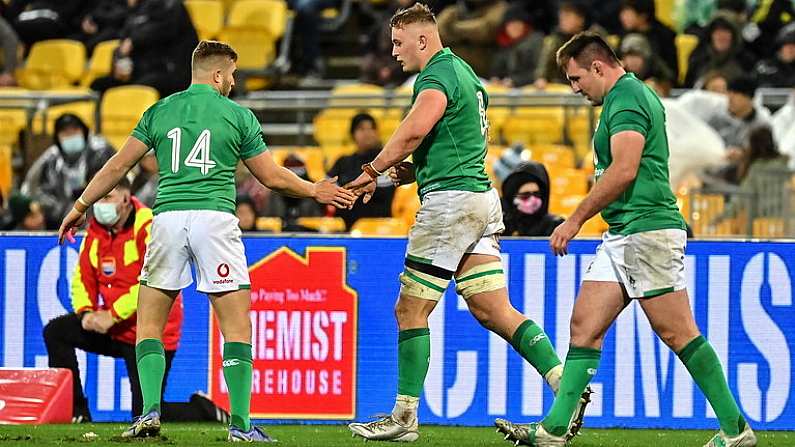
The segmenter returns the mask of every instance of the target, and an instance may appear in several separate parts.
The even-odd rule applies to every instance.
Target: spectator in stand
[[[19,39],[10,24],[0,16],[0,44],[2,44],[3,52],[2,65],[0,65],[0,87],[6,87],[16,85],[15,71],[18,64]]]
[[[83,42],[89,55],[92,53],[96,45],[101,42],[118,38],[128,12],[127,0],[104,0],[98,2],[83,15],[80,19],[80,30],[70,38]]]
[[[299,198],[286,196],[276,193],[272,193],[269,201],[266,216],[275,217],[280,217],[283,222],[283,231],[290,232],[304,232],[309,230],[298,224],[299,217],[318,217],[323,215],[324,209],[317,202],[312,199],[306,198]],[[297,154],[294,153],[287,156],[283,162],[283,166],[293,171],[296,175],[305,180],[310,181],[305,161]]]
[[[408,79],[409,74],[403,71],[402,66],[392,55],[391,27],[388,20],[399,9],[409,7],[414,4],[416,0],[393,0],[383,15],[375,19],[376,24],[366,40],[360,75],[361,82],[379,85],[391,88],[400,85]]]
[[[588,29],[594,32],[603,33],[603,29],[597,25],[592,25],[588,5],[584,0],[561,1],[558,14],[558,26],[555,31],[544,39],[543,46],[538,66],[537,66],[534,84],[538,89],[544,89],[548,83],[569,83],[557,64],[556,55],[557,50],[574,35]]]
[[[245,232],[256,231],[256,222],[257,216],[253,201],[249,197],[237,195],[236,203],[236,215],[239,220],[238,224],[240,229]]]
[[[750,22],[747,27],[743,30],[743,35],[748,42],[748,47],[757,57],[761,59],[773,57],[776,49],[775,42],[781,29],[791,22],[795,19],[795,3],[791,0],[767,0],[763,1],[757,1],[755,6],[750,15]]]
[[[505,236],[550,236],[554,229],[563,222],[564,218],[549,213],[550,186],[549,175],[544,165],[533,161],[520,164],[502,183],[502,206],[504,213]]]
[[[127,0],[129,7],[125,22],[119,34],[121,41],[115,53],[111,75],[96,79],[91,85],[92,90],[103,92],[109,88],[131,84],[139,84],[153,87],[164,97],[187,87],[190,82],[190,63],[192,52],[198,43],[198,37],[189,15],[182,1],[176,0]]]
[[[81,245],[78,261],[73,274],[71,293],[73,312],[55,318],[44,326],[43,335],[48,354],[50,367],[67,368],[73,372],[73,422],[90,422],[91,418],[87,400],[82,389],[75,349],[124,359],[129,379],[132,398],[132,412],[135,416],[141,413],[143,403],[136,361],[136,314],[139,284],[138,280],[151,230],[152,211],[131,195],[129,182],[124,178],[107,196],[94,204],[86,235]],[[176,421],[209,420],[224,422],[228,420],[228,415],[201,394],[193,394],[190,403],[163,403],[163,418]],[[182,298],[178,296],[166,323],[163,340],[165,347],[165,372],[163,387],[178,345],[183,317]]]
[[[626,70],[635,74],[640,79],[652,86],[661,97],[668,97],[675,80],[674,74],[660,58],[653,52],[649,43],[644,35],[640,34],[627,34],[622,40],[619,53]]]
[[[243,163],[240,163],[236,171],[235,178],[237,193],[238,196],[246,196],[251,200],[254,205],[255,212],[257,216],[263,216],[268,215],[267,213],[272,194],[272,191],[260,183],[250,172]]]
[[[786,195],[785,188],[791,173],[786,167],[789,159],[778,151],[770,126],[761,126],[750,130],[748,144],[738,169],[739,186],[738,195],[726,205],[724,212],[717,218],[718,222],[726,218],[736,217],[739,211],[751,212],[754,217],[783,217],[785,209],[784,199]]]
[[[17,231],[41,231],[46,230],[44,214],[39,203],[29,197],[22,194],[13,194],[9,200],[9,206],[11,218],[9,229]]]
[[[795,22],[793,22],[781,29],[776,40],[776,44],[777,52],[775,57],[759,62],[755,68],[755,76],[760,87],[768,87],[787,88],[795,86]]]
[[[375,120],[372,116],[366,113],[360,113],[353,117],[350,128],[350,133],[356,146],[356,152],[351,155],[340,157],[328,172],[328,177],[337,177],[338,184],[344,185],[358,177],[362,171],[362,165],[371,162],[380,151],[382,147]],[[336,215],[343,218],[348,229],[361,217],[391,217],[391,203],[396,189],[387,175],[383,175],[378,178],[376,191],[368,203],[358,201],[351,210],[336,209]]]
[[[728,94],[728,81],[722,73],[718,71],[712,71],[707,73],[701,78],[700,83],[697,83],[695,87],[700,88],[706,91],[723,94]]]
[[[651,48],[651,52],[659,58],[659,63],[664,64],[664,68],[675,74],[678,73],[677,50],[675,44],[675,32],[660,22],[656,17],[655,0],[623,0],[619,16],[622,24],[622,36],[632,33],[640,34],[645,36]]]
[[[543,45],[544,35],[535,29],[530,15],[521,4],[513,4],[506,12],[497,35],[497,42],[499,49],[493,59],[490,77],[492,83],[510,87],[518,87],[530,84],[534,81],[536,69]]]
[[[753,66],[754,62],[753,57],[744,49],[740,33],[735,23],[726,14],[718,14],[711,22],[699,43],[689,58],[688,69],[685,79],[685,86],[692,87],[707,73],[711,71],[720,71],[729,79],[736,77],[749,72]]]
[[[498,31],[509,4],[503,0],[459,0],[456,4],[447,7],[437,16],[437,23],[441,39],[458,55],[470,64],[475,73],[481,76],[486,76],[489,72],[493,55],[497,49],[496,40]]]
[[[295,13],[295,29],[300,31],[294,35],[299,35],[301,52],[295,68],[297,74],[316,79],[321,79],[325,74],[325,68],[320,49],[320,28],[322,21],[321,13],[324,9],[336,7],[340,4],[340,0],[288,0],[288,5]]]
[[[108,142],[102,136],[91,134],[86,124],[76,115],[68,113],[58,117],[55,122],[55,143],[45,150],[29,169],[21,189],[22,193],[40,203],[44,211],[48,229],[57,229],[62,219],[93,176],[115,152]]]
[[[42,40],[64,38],[76,32],[79,27],[79,21],[87,9],[91,7],[94,2],[81,0],[13,0],[8,6],[6,18],[10,21],[20,38],[28,48],[34,43]]]

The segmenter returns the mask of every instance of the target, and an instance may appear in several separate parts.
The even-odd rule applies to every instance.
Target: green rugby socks
[[[165,372],[165,356],[164,347],[161,341],[157,339],[145,339],[137,343],[135,348],[136,354],[136,361],[143,400],[143,409],[142,416],[152,411],[160,412],[163,379]]]
[[[249,343],[235,342],[225,342],[223,350],[223,372],[229,395],[231,425],[246,431],[251,430],[250,417],[250,405],[252,382],[252,373],[253,365],[251,347]]]
[[[428,371],[430,356],[430,337],[428,328],[418,328],[399,331],[398,350],[398,394],[408,396],[419,397],[423,387],[424,381]]]
[[[562,364],[543,329],[532,321],[528,319],[523,322],[517,329],[512,337],[511,344],[516,351],[539,372],[541,376],[547,378],[548,373],[555,367]],[[555,392],[557,392],[557,385],[548,379]]]
[[[570,346],[567,356],[559,389],[552,407],[542,422],[545,429],[550,433],[556,436],[562,436],[567,433],[570,421],[583,392],[588,384],[596,373],[600,362],[601,350],[574,346]]]

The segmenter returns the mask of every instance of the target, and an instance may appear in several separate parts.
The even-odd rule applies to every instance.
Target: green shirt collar
[[[606,96],[605,99],[609,96],[613,95],[616,88],[622,81],[629,80],[638,80],[634,73],[630,72],[627,72],[619,78],[610,90]]]
[[[194,93],[210,93],[210,92],[221,95],[220,93],[209,84],[191,84],[187,90],[188,91]]]
[[[429,66],[437,59],[440,58],[445,55],[449,55],[453,53],[452,52],[449,47],[444,47],[444,48],[440,50],[431,57],[423,70],[424,71]]]

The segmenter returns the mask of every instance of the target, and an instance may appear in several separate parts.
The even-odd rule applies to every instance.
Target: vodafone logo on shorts
[[[221,279],[213,280],[212,283],[217,285],[224,284],[230,284],[234,282],[232,279],[228,279],[230,272],[230,266],[226,263],[222,263],[217,266],[216,272]]]

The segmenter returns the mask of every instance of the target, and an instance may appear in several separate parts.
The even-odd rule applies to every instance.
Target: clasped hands
[[[362,172],[360,176],[342,187],[354,193],[357,198],[363,196],[363,203],[368,203],[376,189],[376,180],[366,172]],[[404,161],[388,169],[387,174],[395,187],[402,185],[411,183],[415,181],[415,172],[413,163]]]

